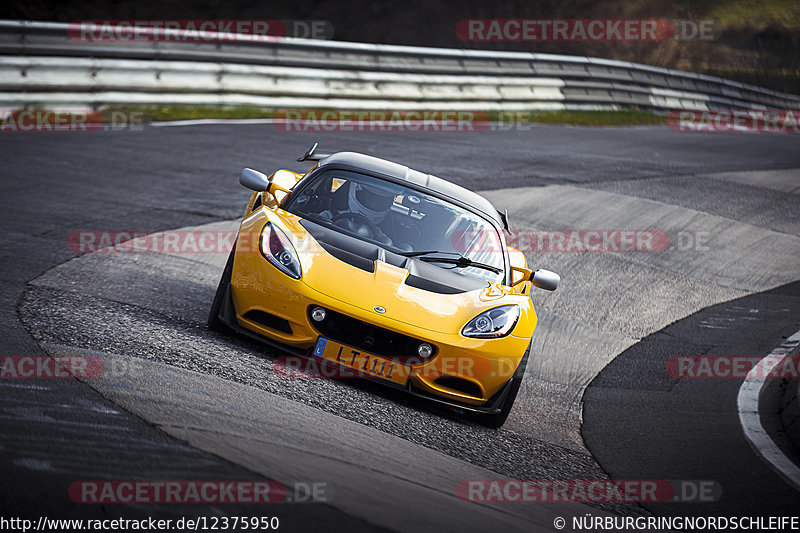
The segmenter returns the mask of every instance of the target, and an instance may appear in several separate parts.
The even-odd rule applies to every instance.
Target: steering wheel
[[[375,223],[364,216],[357,213],[345,212],[337,215],[333,218],[332,223],[349,231],[357,235],[372,239],[376,239],[381,232]],[[344,224],[339,224],[340,221],[344,221]]]

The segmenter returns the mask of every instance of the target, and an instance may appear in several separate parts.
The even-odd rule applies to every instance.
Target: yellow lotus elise
[[[242,333],[279,348],[282,352],[306,358],[454,407],[492,428],[504,424],[520,388],[537,319],[530,293],[532,286],[555,291],[560,279],[554,272],[528,269],[524,254],[506,245],[507,219],[483,197],[450,182],[383,159],[352,152],[318,153],[316,144],[298,160],[317,163],[304,174],[281,169],[269,176],[251,169],[243,169],[239,183],[253,190],[233,248],[225,267],[210,311],[208,326],[217,331]]]

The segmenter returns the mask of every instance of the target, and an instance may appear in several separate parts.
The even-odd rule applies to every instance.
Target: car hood
[[[499,299],[514,298],[506,288],[469,276],[461,275],[419,260],[394,254],[372,244],[323,227],[307,220],[298,220],[292,230],[302,243],[301,261],[303,269],[302,281],[313,289],[330,297],[368,312],[376,312],[391,320],[442,333],[458,333],[465,323],[484,310],[500,304]]]

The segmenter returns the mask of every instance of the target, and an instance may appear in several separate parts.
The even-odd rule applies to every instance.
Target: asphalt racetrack
[[[376,132],[301,133],[281,131],[270,124],[154,125],[138,130],[79,133],[3,133],[0,137],[3,209],[0,218],[3,262],[0,286],[3,356],[92,354],[119,371],[90,379],[0,379],[0,466],[2,515],[76,517],[279,516],[282,531],[552,531],[557,516],[777,516],[797,514],[798,489],[759,455],[742,430],[736,400],[743,380],[678,378],[667,372],[669,358],[681,356],[767,356],[800,329],[800,153],[792,134],[678,133],[664,127],[598,128],[548,126],[470,133]],[[67,240],[76,231],[235,230],[249,193],[236,182],[241,168],[306,170],[308,164],[294,161],[316,140],[325,151],[353,150],[400,162],[482,192],[509,217],[529,264],[559,272],[563,284],[555,293],[533,290],[540,321],[521,391],[507,423],[499,431],[481,427],[447,410],[361,380],[289,379],[275,368],[280,352],[245,339],[215,334],[204,323],[225,259],[225,253],[75,253]],[[456,494],[460,482],[479,479],[588,480],[609,479],[708,482],[710,497],[670,503],[506,503],[465,501]],[[275,480],[289,487],[288,499],[280,504],[166,505],[75,503],[68,488],[78,480]],[[651,231],[670,238],[658,249],[579,251],[543,249],[528,238],[539,231]],[[798,454],[780,421],[780,400],[798,386],[790,380],[769,390],[758,414],[791,463]],[[310,498],[306,489],[315,485],[325,490]]]

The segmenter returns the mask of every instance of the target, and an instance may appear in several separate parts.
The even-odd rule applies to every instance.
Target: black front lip
[[[414,386],[410,379],[405,386],[365,374],[362,378],[398,390],[404,390],[411,395],[422,398],[444,405],[466,411],[485,414],[496,414],[500,412],[501,408],[511,386],[511,380],[499,391],[482,405],[478,406],[463,404],[432,395]],[[300,349],[265,337],[240,326],[236,318],[236,314],[232,299],[230,283],[226,289],[225,301],[220,311],[219,319],[236,333],[281,350],[288,352],[293,355],[314,359],[334,367],[350,368],[332,361],[313,356],[313,347],[305,349]]]

